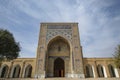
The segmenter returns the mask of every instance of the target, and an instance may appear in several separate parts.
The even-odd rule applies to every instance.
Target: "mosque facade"
[[[120,68],[116,68],[114,64],[114,59],[112,58],[84,58],[83,56],[82,47],[80,41],[80,39],[78,23],[41,23],[40,28],[39,39],[38,43],[37,52],[36,58],[18,58],[11,61],[5,61],[1,62],[0,67],[0,78],[11,79],[17,78],[18,80],[22,78],[23,80],[26,79],[35,79],[58,78],[62,78],[83,79],[93,78],[91,80],[95,79],[96,80],[100,78],[104,80],[104,79],[115,80],[120,79],[119,77],[120,75]]]

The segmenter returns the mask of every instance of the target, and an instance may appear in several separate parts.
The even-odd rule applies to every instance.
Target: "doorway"
[[[54,62],[54,77],[64,77],[65,70],[64,72],[65,69],[64,66],[64,60],[60,58],[57,58]]]

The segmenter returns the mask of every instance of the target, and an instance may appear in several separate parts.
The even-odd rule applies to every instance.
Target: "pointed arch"
[[[67,38],[63,36],[57,35],[58,36],[54,36],[53,38],[49,40],[47,44],[47,49],[51,43],[56,40],[60,39],[65,41],[70,47],[71,50],[71,43]]]
[[[115,73],[114,68],[110,63],[108,66],[109,72],[111,77],[116,77]]]
[[[61,50],[63,52],[68,51],[66,52],[67,54],[65,55],[70,55],[71,50],[70,52],[71,49],[69,48],[71,47],[69,41],[63,37],[59,36],[57,36],[55,37],[49,41],[49,43],[47,45],[47,53],[50,53],[48,54],[47,55],[47,56],[51,53],[61,53]]]
[[[64,60],[58,57],[59,58],[55,59],[54,64],[54,77],[64,77],[65,65]]]
[[[99,64],[97,67],[98,76],[101,77],[105,77],[103,66]]]
[[[50,43],[58,39],[62,39],[66,41],[65,42],[69,44],[70,45],[71,45],[70,41],[65,37],[60,35],[56,35],[58,36],[55,36],[51,39],[48,41],[47,45],[49,46]]]
[[[0,72],[0,78],[6,78],[8,73],[8,69],[9,69],[8,65],[2,65]]]
[[[29,65],[27,65],[25,69],[24,78],[30,78],[32,74],[32,67],[30,63]]]
[[[15,65],[14,67],[13,65],[12,72],[12,78],[19,78],[21,68],[20,65]]]
[[[58,35],[48,41],[46,48],[47,46],[46,50],[47,49],[45,57],[46,57],[45,66],[46,73],[46,77],[54,77],[57,75],[54,75],[54,60],[51,59],[51,57],[57,57],[55,58],[61,57],[59,58],[64,57],[69,57],[69,60],[72,61],[72,47],[70,41],[71,40],[69,40],[63,36]],[[48,67],[50,66],[53,66],[53,68]],[[65,70],[62,72],[65,73]],[[72,67],[71,65],[71,69],[72,71]],[[68,63],[67,65],[69,65]]]
[[[86,73],[86,77],[90,78],[88,77],[94,77],[93,74],[93,70],[91,65],[89,64],[88,63],[85,67]]]

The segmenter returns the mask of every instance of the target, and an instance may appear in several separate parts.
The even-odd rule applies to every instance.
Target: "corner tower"
[[[84,78],[83,61],[82,50],[80,42],[79,34],[78,23],[41,23],[40,30],[38,46],[37,50],[36,71],[35,77],[41,78],[50,77],[71,77]]]

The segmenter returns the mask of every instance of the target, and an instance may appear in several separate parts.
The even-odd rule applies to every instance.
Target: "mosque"
[[[78,23],[41,23],[40,28],[39,39],[38,43],[37,52],[36,58],[18,58],[11,61],[3,61],[0,65],[0,80],[43,80],[47,79],[52,80],[57,80],[57,79],[61,80],[65,80],[69,79],[74,80],[120,80],[120,69],[116,68],[114,64],[114,59],[112,58],[84,58],[83,56],[82,47],[80,41],[80,39]]]

